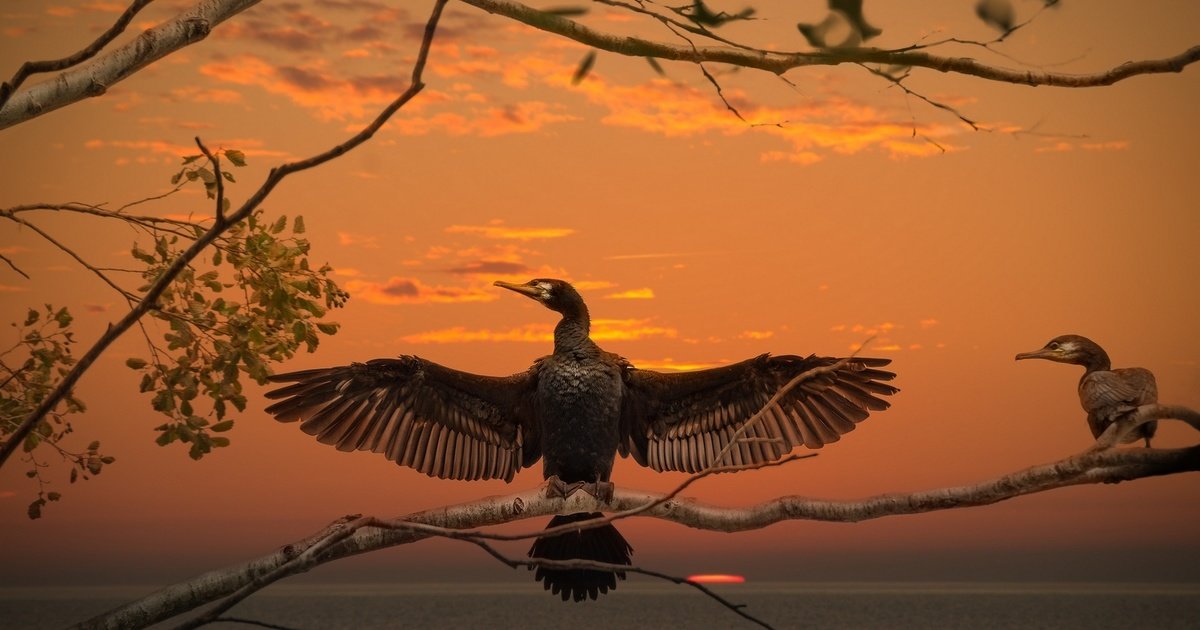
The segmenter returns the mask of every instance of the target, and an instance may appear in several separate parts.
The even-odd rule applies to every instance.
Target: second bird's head
[[[514,291],[537,301],[553,311],[565,314],[569,311],[576,309],[583,304],[582,298],[573,286],[563,280],[538,278],[522,284],[515,284],[497,280],[493,285]]]
[[[1064,363],[1087,364],[1091,357],[1105,353],[1096,343],[1085,337],[1071,334],[1058,336],[1051,340],[1042,348],[1036,351],[1017,354],[1015,360],[1032,359],[1042,359]]]

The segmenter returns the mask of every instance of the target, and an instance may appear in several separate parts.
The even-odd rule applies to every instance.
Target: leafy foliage
[[[150,315],[167,326],[162,345],[148,338],[150,357],[128,359],[127,366],[141,373],[140,391],[152,394],[151,407],[169,419],[157,427],[157,444],[164,446],[177,441],[187,445],[190,457],[197,459],[231,442],[224,434],[234,427],[234,420],[227,417],[231,407],[243,412],[247,401],[243,393],[242,374],[262,385],[269,373],[268,362],[290,359],[301,346],[311,353],[319,345],[319,335],[335,335],[339,324],[320,320],[329,309],[343,306],[349,296],[330,279],[331,266],[312,267],[308,259],[310,244],[302,236],[306,229],[301,216],[289,222],[285,215],[268,222],[261,210],[230,229],[215,241],[206,269],[184,268]],[[135,245],[130,254],[145,265],[143,292],[162,275],[189,242],[178,234],[158,235],[150,252]],[[215,176],[197,161],[201,156],[185,156],[182,170],[171,179],[174,183],[183,178],[203,183],[212,198],[215,194]],[[241,151],[223,150],[226,160],[239,167],[246,163]],[[235,179],[223,171],[219,174],[231,183]],[[204,233],[197,225],[194,236]]]
[[[16,330],[17,342],[0,356],[0,369],[3,373],[0,389],[0,436],[7,438],[25,418],[40,405],[76,361],[70,350],[75,341],[70,327],[74,319],[66,307],[56,308],[48,304],[42,309],[29,309],[23,322],[11,324]],[[60,493],[46,490],[48,484],[41,473],[49,464],[39,461],[35,452],[41,445],[49,446],[71,465],[70,482],[74,483],[81,477],[85,480],[100,473],[104,465],[116,460],[112,457],[101,454],[99,441],[93,442],[82,452],[72,452],[63,448],[59,443],[74,430],[67,416],[87,409],[82,401],[68,393],[62,403],[43,418],[25,440],[21,450],[27,454],[31,467],[25,475],[38,483],[38,497],[27,507],[29,518],[39,518],[46,503],[60,500]],[[20,366],[11,366],[1,358],[11,355],[26,356]]]
[[[336,334],[339,325],[323,319],[330,309],[342,307],[349,297],[330,277],[331,267],[311,265],[303,217],[268,219],[261,210],[241,222],[229,226],[210,244],[210,256],[200,264],[186,266],[177,274],[149,312],[152,321],[142,327],[148,355],[128,358],[125,365],[141,374],[140,391],[150,395],[150,406],[168,420],[156,427],[158,444],[183,443],[194,460],[231,443],[227,433],[236,424],[229,412],[246,408],[242,377],[265,384],[270,362],[290,359],[300,348],[315,351],[321,336]],[[45,400],[77,362],[70,352],[74,341],[69,310],[46,305],[45,310],[30,310],[22,323],[16,323],[18,342],[0,357],[0,439],[10,435]],[[70,483],[99,474],[114,458],[101,453],[99,441],[78,452],[67,451],[60,443],[73,429],[65,416],[85,410],[82,402],[70,394],[38,424],[22,445],[31,467],[26,476],[38,482],[38,496],[28,508],[30,518],[40,518],[44,506],[61,498],[60,492],[49,491],[43,474],[51,465],[38,458],[47,446],[71,463]],[[135,291],[120,290],[133,301],[169,270],[182,252],[208,231],[210,220],[145,222],[135,217],[112,215],[144,231],[151,241],[133,244],[130,255],[144,267],[136,271],[145,283]],[[183,157],[182,168],[171,179],[172,184],[201,183],[211,199],[217,197],[217,179],[234,184],[235,177],[201,155]],[[213,154],[225,157],[219,164],[246,165],[244,153],[226,148]],[[8,355],[29,357],[19,366],[10,366],[2,360]]]
[[[285,216],[269,222],[258,212],[217,241],[207,270],[184,268],[151,315],[166,325],[162,344],[150,343],[150,357],[128,359],[127,366],[142,373],[140,391],[153,394],[151,406],[170,420],[156,428],[160,446],[179,441],[189,445],[189,455],[195,459],[229,443],[228,437],[213,435],[231,430],[234,421],[227,418],[230,406],[242,412],[246,405],[241,378],[243,374],[261,385],[269,374],[267,362],[290,359],[301,346],[311,352],[318,346],[320,334],[336,334],[338,324],[319,320],[332,308],[341,307],[349,296],[328,277],[330,266],[312,267],[308,260],[309,242],[299,236],[304,230],[303,220],[298,216],[289,224]],[[148,265],[143,273],[148,287],[178,255],[179,236],[159,236],[152,252],[133,247],[132,256]],[[207,400],[205,412],[198,410],[199,400]]]

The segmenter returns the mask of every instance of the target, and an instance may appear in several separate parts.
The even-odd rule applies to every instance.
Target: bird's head
[[[537,301],[552,310],[566,315],[578,311],[583,305],[583,300],[575,288],[563,280],[538,278],[522,284],[515,284],[497,280],[493,285],[514,291]]]
[[[1051,340],[1042,348],[1036,351],[1021,353],[1015,356],[1015,360],[1030,359],[1044,359],[1058,362],[1083,365],[1088,365],[1101,355],[1108,358],[1098,344],[1083,336],[1069,334],[1056,337]]]

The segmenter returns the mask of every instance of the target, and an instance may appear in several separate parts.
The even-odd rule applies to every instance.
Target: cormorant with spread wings
[[[795,447],[819,448],[850,431],[871,412],[890,406],[883,398],[899,390],[885,383],[895,375],[882,369],[888,359],[852,358],[840,364],[838,358],[763,355],[727,366],[690,372],[666,373],[638,369],[620,356],[601,350],[589,337],[590,318],[584,300],[569,283],[553,279],[536,279],[523,284],[494,283],[531,298],[563,316],[554,331],[554,351],[523,372],[501,378],[461,372],[411,355],[277,375],[270,380],[289,384],[266,394],[280,400],[266,409],[281,422],[301,421],[300,429],[343,451],[368,450],[433,477],[453,479],[511,479],[519,469],[543,461],[543,476],[563,495],[582,488],[599,497],[611,496],[610,476],[617,452],[657,471],[698,472],[710,466],[748,420],[794,377],[814,368],[838,366],[799,383],[739,437],[749,438],[731,448],[720,466],[768,463],[780,459]],[[528,555],[553,560],[583,559],[629,566],[632,549],[612,525],[536,539]],[[564,600],[593,598],[614,588],[621,571],[537,569],[537,578]],[[591,512],[554,517],[548,528],[601,516]]]

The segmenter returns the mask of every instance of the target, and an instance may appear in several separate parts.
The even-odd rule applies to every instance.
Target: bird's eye
[[[1059,343],[1054,341],[1053,341],[1048,344],[1048,348],[1056,350],[1059,348]]]

